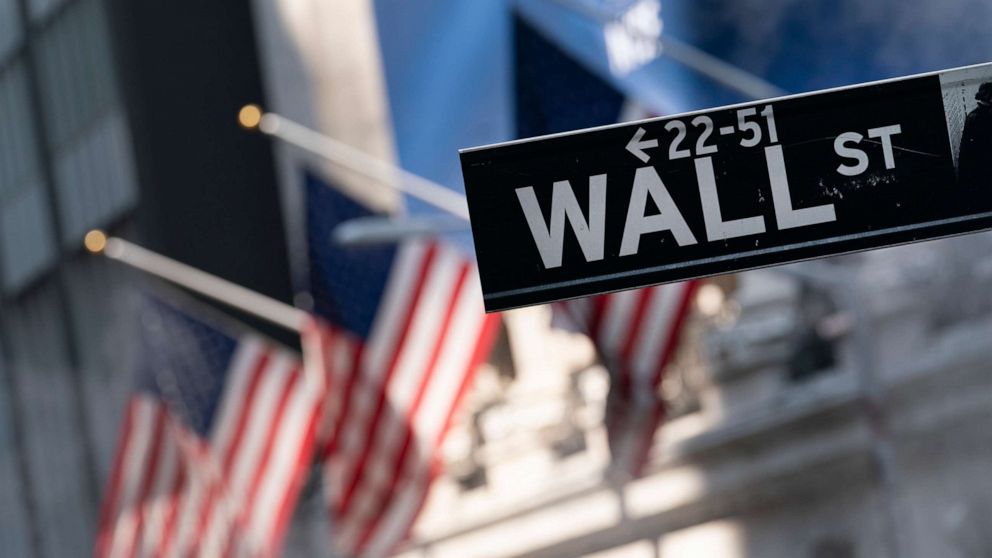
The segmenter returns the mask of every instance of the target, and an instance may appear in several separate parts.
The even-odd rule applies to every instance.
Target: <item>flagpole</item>
[[[675,61],[745,96],[757,100],[785,96],[787,92],[757,75],[706,52],[690,44],[664,34],[656,39],[664,54]],[[580,3],[573,0],[551,0],[564,8],[602,25],[608,24],[617,20],[617,14]],[[637,29],[631,29],[630,33],[640,34]]]
[[[245,129],[256,130],[348,169],[373,179],[385,186],[412,196],[449,213],[465,221],[469,220],[468,205],[463,195],[426,178],[406,170],[399,166],[372,156],[347,144],[272,112],[264,112],[256,105],[247,105],[239,112],[239,122]]]
[[[300,332],[308,316],[307,313],[290,305],[188,265],[164,256],[121,238],[109,237],[100,230],[92,230],[85,236],[84,245],[90,253],[99,254],[160,278],[294,332]]]

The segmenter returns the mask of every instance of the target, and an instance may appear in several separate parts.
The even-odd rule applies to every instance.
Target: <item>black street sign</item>
[[[462,150],[461,159],[487,312],[881,247],[992,228],[992,64],[686,114]]]

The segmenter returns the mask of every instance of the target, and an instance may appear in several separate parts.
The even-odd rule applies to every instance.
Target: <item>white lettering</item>
[[[778,145],[767,147],[765,151],[777,224],[779,229],[788,229],[836,221],[835,210],[833,204],[828,204],[814,207],[795,209],[792,202],[782,147]]]
[[[869,161],[866,153],[862,150],[848,147],[845,144],[852,142],[856,144],[860,143],[863,138],[861,134],[854,132],[846,132],[841,134],[835,139],[834,144],[835,152],[840,156],[858,161],[857,165],[847,165],[843,164],[837,167],[837,172],[845,176],[853,177],[863,173],[868,169]]]
[[[709,241],[716,241],[764,233],[766,229],[763,217],[757,216],[728,221],[723,221],[714,173],[712,157],[697,158],[695,164],[698,183],[707,235]]]
[[[652,166],[637,168],[635,175],[619,256],[633,255],[638,252],[641,235],[667,230],[671,231],[679,247],[698,243],[684,218],[657,172]],[[660,214],[646,216],[645,212],[648,194],[659,208]]]
[[[876,128],[868,130],[868,136],[871,138],[880,138],[883,146],[883,150],[886,169],[891,170],[895,167],[893,148],[891,136],[897,134],[901,134],[901,126],[897,124],[888,126]]]
[[[545,221],[533,187],[520,188],[515,190],[529,227],[545,267],[549,269],[560,267],[562,263],[566,218],[569,222],[587,262],[602,260],[604,256],[605,220],[606,208],[606,175],[594,175],[589,179],[589,219],[587,223],[568,180],[555,182],[553,186],[550,221],[550,226]]]

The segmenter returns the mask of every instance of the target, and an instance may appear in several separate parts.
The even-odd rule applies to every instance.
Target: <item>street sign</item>
[[[992,63],[912,77],[463,150],[461,159],[487,312],[882,247],[992,228]]]

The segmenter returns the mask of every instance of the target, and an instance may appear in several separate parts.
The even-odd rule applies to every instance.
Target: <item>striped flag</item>
[[[137,387],[127,406],[116,454],[105,492],[95,550],[95,556],[269,556],[277,554],[306,473],[311,466],[323,379],[304,375],[298,357],[204,310],[193,314],[160,297],[144,295],[140,305],[138,334],[140,351]]]
[[[320,366],[327,374],[329,387],[325,419],[322,425],[325,487],[333,524],[332,544],[339,553],[350,556],[383,556],[404,540],[424,501],[437,470],[438,451],[456,409],[480,362],[487,356],[497,330],[498,318],[484,314],[476,267],[461,251],[437,241],[411,241],[399,245],[341,248],[330,241],[331,232],[341,221],[372,215],[369,210],[313,176],[307,176],[306,187],[309,252],[311,261],[310,287],[320,324],[303,335],[308,364]]]
[[[611,384],[606,421],[614,469],[635,476],[640,473],[648,457],[654,435],[664,415],[664,406],[660,396],[662,373],[671,360],[697,283],[689,282],[617,293],[562,303],[556,306],[577,328],[590,336],[611,374]],[[648,114],[607,83],[591,73],[539,33],[522,17],[515,20],[517,126],[520,137],[535,136],[607,124],[626,119],[646,118]]]
[[[639,475],[647,462],[655,434],[663,418],[665,409],[660,390],[663,373],[674,355],[697,284],[696,281],[627,291],[561,303],[559,307],[592,339],[611,374],[611,387],[606,416],[606,424],[614,469],[635,477]]]

